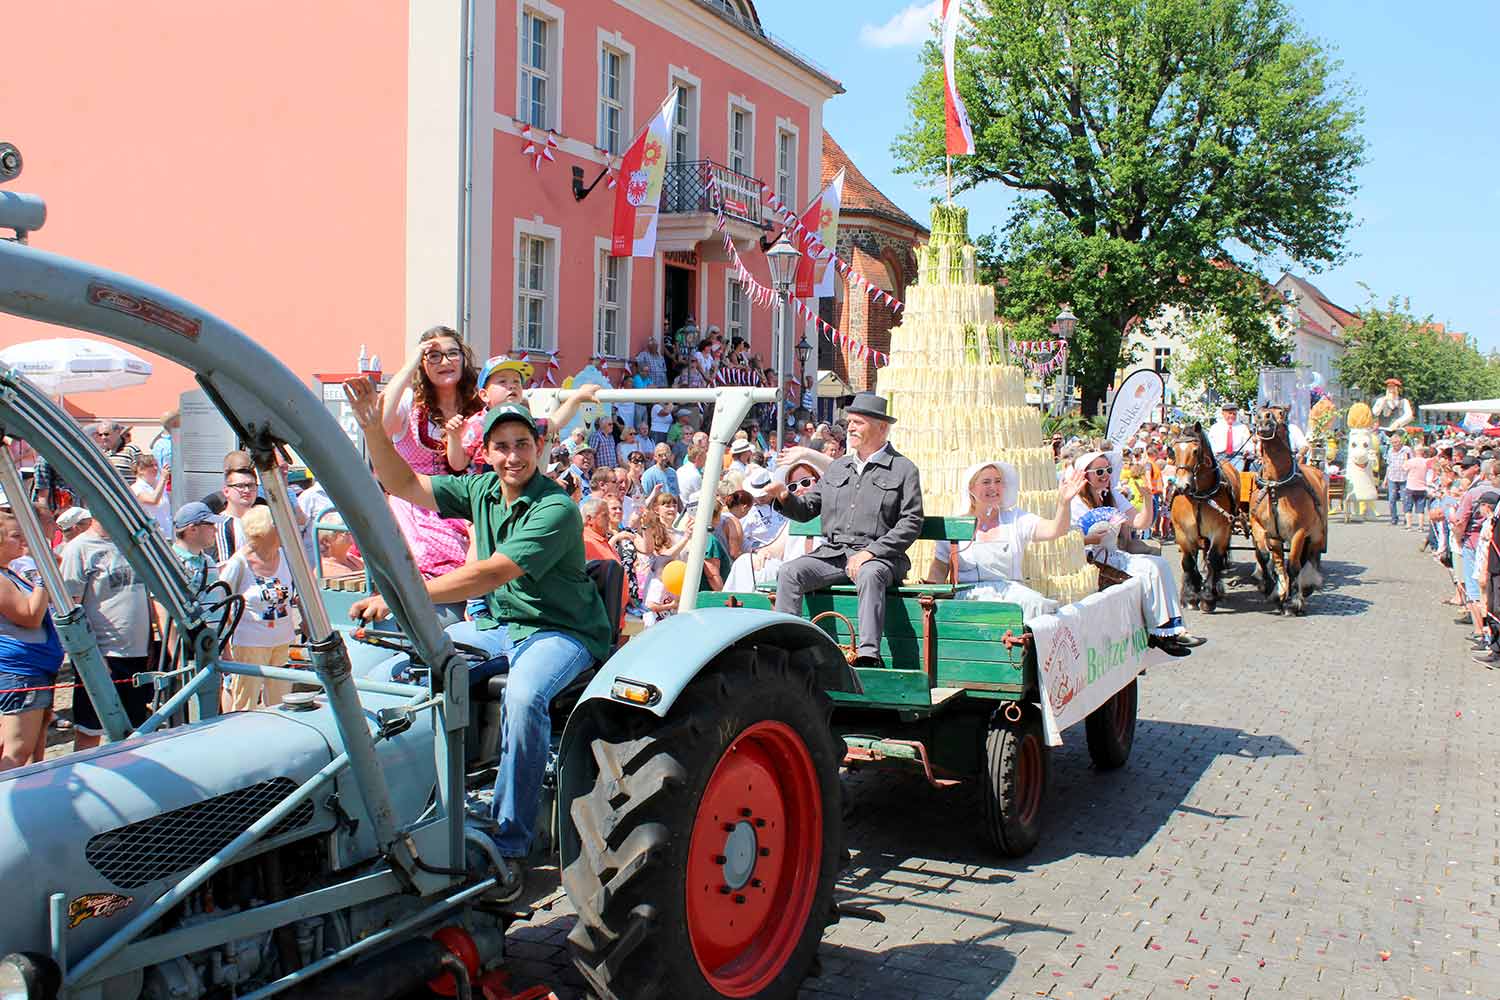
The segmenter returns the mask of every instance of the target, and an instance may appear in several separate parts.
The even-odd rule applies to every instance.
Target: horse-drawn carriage
[[[1255,471],[1241,471],[1226,459],[1216,459],[1200,423],[1195,423],[1175,442],[1176,480],[1171,509],[1183,576],[1183,603],[1211,612],[1223,592],[1222,578],[1236,534],[1250,538],[1262,576],[1262,592],[1275,598],[1282,613],[1304,614],[1306,597],[1321,584],[1321,557],[1326,550],[1329,495],[1327,480],[1322,470],[1298,461],[1292,449],[1286,414],[1283,408],[1266,407],[1257,412],[1254,429],[1259,465]]]

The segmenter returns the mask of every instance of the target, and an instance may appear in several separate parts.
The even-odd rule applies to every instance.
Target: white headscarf
[[[995,468],[1002,478],[1002,489],[999,509],[1003,512],[1017,506],[1019,490],[1019,473],[1013,464],[999,460],[988,460],[971,465],[965,472],[963,480],[964,490],[959,509],[954,514],[961,517],[973,516],[970,509],[975,505],[972,491],[974,479],[986,468]]]

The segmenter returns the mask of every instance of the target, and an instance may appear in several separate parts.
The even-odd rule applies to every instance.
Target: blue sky
[[[1493,276],[1500,244],[1500,111],[1496,111],[1500,77],[1500,3],[1495,0],[1438,0],[1426,3],[1356,0],[1289,0],[1304,30],[1334,49],[1366,108],[1367,163],[1361,171],[1348,263],[1318,274],[1301,272],[1341,306],[1358,309],[1369,299],[1365,284],[1383,301],[1393,294],[1409,298],[1413,310],[1473,335],[1483,350],[1500,349],[1500,299]],[[910,176],[893,174],[890,141],[906,124],[906,93],[918,73],[917,52],[938,6],[935,0],[870,0],[857,4],[841,0],[756,0],[764,27],[818,62],[844,83],[847,93],[828,103],[824,123],[872,182],[916,218],[925,221],[932,194]],[[1010,193],[997,185],[964,195],[975,233],[1001,225]]]

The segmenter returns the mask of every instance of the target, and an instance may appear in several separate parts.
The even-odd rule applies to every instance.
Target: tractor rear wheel
[[[1048,749],[1043,738],[1040,710],[1033,704],[1010,703],[995,711],[986,735],[984,749],[985,774],[981,780],[982,808],[989,837],[996,850],[1006,857],[1020,857],[1030,852],[1040,840],[1042,811],[1048,770]],[[1007,719],[1006,712],[1021,712],[1019,719]]]
[[[1095,767],[1100,770],[1112,770],[1123,766],[1128,760],[1132,749],[1137,715],[1138,697],[1138,681],[1134,680],[1087,716],[1085,726],[1088,752]]]
[[[594,705],[601,734],[590,746],[598,772],[593,788],[570,806],[582,849],[563,874],[563,883],[579,914],[569,939],[575,963],[596,994],[624,998],[791,998],[809,972],[824,929],[833,918],[832,890],[844,857],[838,768],[843,753],[828,724],[832,703],[805,672],[791,670],[783,650],[762,648],[724,653],[689,685],[664,719],[611,705]]]

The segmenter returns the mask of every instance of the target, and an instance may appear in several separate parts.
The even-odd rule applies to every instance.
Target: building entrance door
[[[669,264],[664,267],[664,316],[668,323],[668,329],[673,333],[682,328],[693,311],[693,301],[695,271],[686,267]]]

